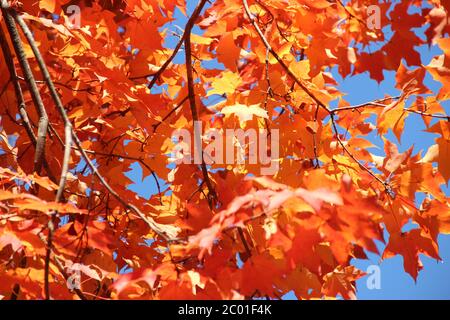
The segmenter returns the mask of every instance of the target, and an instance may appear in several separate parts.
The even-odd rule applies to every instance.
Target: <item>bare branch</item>
[[[23,122],[28,135],[33,144],[36,145],[37,140],[32,128],[28,115],[25,109],[25,103],[22,90],[19,83],[16,79],[17,77],[17,73],[14,66],[14,61],[10,49],[6,40],[6,36],[1,25],[0,26],[0,43],[5,60],[7,66],[10,74],[10,80],[8,84],[12,81],[13,84],[18,105],[18,110]],[[7,84],[5,88],[6,91]]]
[[[1,0],[1,10],[15,51],[25,78],[25,81],[30,92],[31,96],[39,117],[38,133],[36,141],[36,149],[34,161],[34,171],[39,174],[41,169],[44,157],[46,138],[48,123],[48,117],[38,89],[31,69],[26,57],[25,51],[22,45],[19,33],[13,18],[15,11],[10,9],[6,0]]]
[[[67,124],[65,126],[65,144],[63,160],[62,169],[61,173],[59,186],[55,199],[56,202],[60,202],[64,191],[68,173],[69,171],[69,167],[70,155],[71,151],[72,139],[71,126]]]
[[[64,191],[67,178],[67,175],[69,171],[69,165],[71,149],[72,140],[71,129],[70,125],[65,124],[65,144],[63,160],[59,186],[55,198],[55,202],[60,202]],[[59,212],[53,212],[50,219],[48,223],[48,233],[46,251],[45,265],[44,272],[44,290],[46,299],[49,300],[50,298],[49,279],[50,263],[53,246],[53,235],[57,216]]]
[[[363,108],[369,107],[380,108],[384,108],[388,106],[384,104],[381,103],[387,100],[397,100],[401,98],[401,96],[397,96],[395,97],[389,97],[357,105],[338,108],[331,110],[332,114],[337,114],[338,112],[347,111],[352,111],[357,110]],[[450,121],[450,116],[446,115],[428,113],[424,111],[415,110],[408,108],[403,108],[403,111],[406,112],[418,114],[422,116],[430,117]]]

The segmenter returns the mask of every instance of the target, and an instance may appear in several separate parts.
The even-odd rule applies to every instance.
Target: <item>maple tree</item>
[[[450,180],[450,119],[441,104],[450,98],[450,75],[449,2],[436,0],[389,3],[365,0],[296,0],[200,0],[191,14],[184,0],[71,0],[1,1],[0,107],[0,297],[7,299],[222,299],[279,298],[293,290],[298,299],[332,297],[355,298],[355,281],[365,274],[350,264],[353,258],[366,258],[366,251],[380,254],[382,258],[402,255],[405,269],[415,280],[421,268],[420,253],[439,260],[437,236],[450,233],[450,203],[442,188]],[[175,144],[171,132],[184,127],[200,138],[193,121],[200,121],[205,129],[249,128],[279,131],[278,171],[270,175],[260,175],[261,164],[247,163],[236,165],[211,163],[174,164],[169,155]],[[336,67],[342,77],[368,72],[371,78],[381,83],[385,71],[394,71],[399,96],[387,96],[359,105],[349,104],[329,69]],[[403,153],[387,136],[391,131],[400,143],[406,117],[419,117],[436,137],[430,148],[413,155],[412,148]],[[146,200],[128,188],[133,182],[126,176],[132,163],[140,165],[144,177],[152,177],[158,192]],[[176,9],[188,17],[173,50],[164,43]],[[378,5],[382,27],[390,26],[392,34],[367,26],[367,8]],[[416,47],[425,44],[439,47],[442,53],[425,66]],[[370,134],[380,135],[384,143],[384,157],[371,153]],[[80,27],[74,27],[67,9],[75,4],[81,11]],[[443,85],[435,93],[423,83],[427,75]],[[75,269],[82,282],[71,287]],[[380,253],[375,240],[387,243]],[[403,231],[411,221],[416,225],[411,231]],[[424,38],[414,31],[425,27]],[[176,56],[183,56],[184,63],[175,63]],[[207,67],[206,61],[215,61],[215,67]]]

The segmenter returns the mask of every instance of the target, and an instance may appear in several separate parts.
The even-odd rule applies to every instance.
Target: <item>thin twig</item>
[[[363,103],[358,105],[342,107],[331,110],[332,113],[335,113],[343,111],[351,111],[370,106],[374,106],[385,107],[387,106],[381,103],[384,102],[388,100],[397,100],[401,98],[401,96],[396,96],[394,97],[388,97],[380,99],[373,101]]]
[[[130,80],[136,80],[146,78],[151,76],[152,78],[148,86],[150,90],[156,82],[170,64],[177,54],[186,38],[186,36],[188,33],[188,25],[193,25],[207,1],[202,1],[203,5],[202,3],[200,10],[195,9],[192,15],[188,21],[186,25],[185,30],[179,41],[170,56],[158,70],[157,72],[135,77],[131,77]],[[190,34],[190,29],[189,32]]]
[[[243,244],[247,254],[247,258],[251,257],[251,251],[245,238],[245,236],[241,227],[239,227],[237,228],[239,236]]]
[[[302,90],[306,93],[315,101],[317,105],[324,109],[330,116],[332,125],[335,132],[336,138],[338,142],[343,148],[346,153],[364,170],[367,172],[384,186],[386,190],[390,195],[392,190],[388,183],[382,180],[378,177],[369,169],[362,165],[350,151],[346,147],[342,140],[340,139],[335,120],[335,111],[331,110],[319,99],[315,96],[303,82],[302,80],[297,78],[295,75],[283,61],[271,46],[258,25],[254,17],[249,8],[247,0],[242,0],[243,2],[244,9],[251,23],[267,49],[283,68],[288,75],[299,85]]]
[[[397,96],[395,97],[389,97],[370,102],[363,103],[358,105],[342,107],[331,110],[332,114],[337,114],[338,112],[347,111],[352,111],[368,107],[381,108],[385,108],[389,105],[382,104],[381,102],[383,102],[387,100],[397,100],[401,98],[401,96]],[[446,119],[444,120],[450,121],[450,116],[446,115],[428,113],[423,111],[415,110],[408,108],[403,108],[404,113],[405,112],[414,113],[423,116],[435,118],[440,119]]]
[[[314,168],[318,168],[320,167],[320,163],[318,157],[318,152],[316,134],[318,133],[314,132],[312,133],[313,141],[313,148],[315,160]],[[319,108],[317,105],[314,117],[314,121],[316,125],[317,124],[318,112]]]
[[[155,133],[158,127],[166,120],[175,112],[187,101],[189,96],[185,96],[179,103],[175,108],[174,108],[165,116],[157,123],[152,125],[153,129],[153,133]]]
[[[334,114],[331,114],[331,120],[332,126],[334,130],[336,138],[339,144],[343,149],[353,160],[355,162],[359,165],[359,167],[365,171],[371,176],[384,186],[385,190],[389,193],[388,194],[392,195],[392,189],[389,184],[385,181],[384,181],[376,175],[368,168],[366,167],[358,161],[354,155],[348,149],[340,137],[339,134],[335,121],[334,116]]]
[[[267,48],[266,52],[265,63],[265,76],[268,88],[267,88],[264,101],[264,109],[267,110],[267,108],[269,97],[273,98],[274,94],[273,90],[272,90],[270,78],[269,73],[269,51]],[[264,118],[265,126],[268,131],[268,136],[272,135],[271,134],[269,123],[269,120],[266,118]]]
[[[261,30],[249,8],[247,0],[243,0],[244,9],[251,23],[252,24],[267,50],[269,50],[272,55],[283,68],[290,77],[299,85],[301,89],[313,99],[318,105],[329,113],[330,113],[330,109],[319,99],[315,95],[303,82],[303,81],[296,76],[283,61],[273,48],[271,46]]]
[[[95,94],[91,92],[93,88],[92,87],[88,87],[79,89],[75,88],[72,86],[66,83],[63,83],[55,81],[54,84],[60,86],[61,86],[74,92],[86,92],[91,95],[93,95]],[[45,84],[45,81],[41,80],[35,80],[37,84]],[[17,76],[18,79],[22,81],[26,81],[25,80],[23,77],[19,76]],[[69,80],[69,82],[71,81],[73,80]]]
[[[65,268],[61,262],[59,261],[60,257],[55,254],[54,255],[54,262],[60,272],[63,276],[66,281],[69,279],[69,276],[65,270]],[[78,288],[74,288],[74,290],[78,297],[82,300],[88,300],[82,291]],[[39,234],[40,239],[45,243],[46,243],[46,241],[45,237],[41,234]]]
[[[87,154],[100,155],[98,156],[111,157],[120,158],[130,160],[137,161],[150,171],[152,176],[154,179],[157,186],[159,198],[159,201],[162,205],[162,194],[161,187],[155,172],[142,158],[134,157],[126,155],[113,153],[106,153],[92,150],[84,149],[84,150]],[[71,148],[73,148],[77,150],[79,149],[75,146]]]

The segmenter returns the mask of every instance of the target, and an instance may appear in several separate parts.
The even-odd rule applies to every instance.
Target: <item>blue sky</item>
[[[353,264],[365,272],[370,265],[379,265],[381,272],[381,288],[370,290],[366,284],[366,277],[357,281],[357,298],[362,299],[450,299],[450,236],[440,235],[439,239],[440,255],[444,261],[440,262],[423,256],[421,258],[425,268],[420,272],[416,283],[403,269],[403,258],[399,256],[382,261],[380,256],[368,253],[369,260],[354,260]],[[368,73],[342,79],[335,70],[331,70],[339,84],[339,89],[348,95],[344,98],[353,105],[384,97],[386,95],[396,95],[400,93],[395,87],[395,72],[385,72],[385,80],[380,84],[369,78]],[[434,143],[435,135],[423,131],[425,126],[419,115],[410,115],[406,121],[400,151],[405,151],[414,145],[414,155],[421,150],[425,150]],[[156,186],[152,177],[142,177],[142,171],[138,165],[132,165],[128,176],[136,183],[129,187],[142,196],[147,198],[156,193]],[[187,19],[181,12],[177,10],[174,21],[166,26],[172,31],[179,33],[183,30]],[[432,57],[441,53],[439,49],[422,46],[417,50],[422,54],[422,64],[428,64]],[[373,135],[369,137],[372,143],[380,147],[371,151],[382,156],[383,150],[380,137]],[[424,82],[431,90],[438,91],[440,87],[428,74]],[[166,46],[173,48],[179,39],[170,34],[166,40]],[[198,1],[187,0],[188,6],[188,15],[192,12]],[[184,63],[183,52],[181,51],[174,61],[178,63]],[[209,68],[222,68],[219,64],[213,61],[207,64]],[[391,132],[387,137],[392,141],[399,143]],[[442,104],[449,114],[450,112],[450,103]],[[286,299],[296,299],[291,292],[285,296]],[[194,33],[201,34],[201,30],[197,27],[193,28]],[[449,188],[445,187],[446,195],[450,194]],[[379,243],[380,253],[385,248]],[[417,30],[418,34],[422,34],[424,30]],[[408,228],[415,228],[411,223]],[[154,90],[161,90],[161,88],[154,88]]]
[[[368,253],[369,260],[354,260],[354,265],[365,271],[369,265],[379,265],[381,269],[381,289],[368,290],[366,283],[366,277],[357,281],[357,295],[359,299],[450,299],[450,235],[440,235],[439,240],[440,255],[443,261],[439,262],[422,255],[421,259],[425,268],[420,272],[416,283],[408,274],[403,271],[403,259],[400,255],[382,262],[379,256]],[[343,79],[335,71],[334,74],[340,85],[339,87],[342,91],[347,93],[346,100],[353,104],[358,104],[388,95],[397,95],[401,92],[395,88],[395,72],[385,72],[385,80],[380,84],[370,79],[368,75],[364,74]],[[434,143],[435,135],[425,132],[425,126],[420,115],[412,115],[407,118],[399,151],[405,151],[414,145],[414,155],[421,150],[425,150]],[[421,55],[423,64],[428,64],[435,55],[441,54],[439,48],[434,47],[430,48],[425,45],[417,48]],[[434,81],[428,74],[425,79],[425,84],[432,90],[436,92],[440,89],[440,84]],[[382,146],[380,138],[373,135],[370,140],[377,145]],[[443,105],[447,112],[450,113],[450,103],[446,101]],[[397,143],[396,137],[390,132],[389,139]],[[447,195],[450,194],[448,186],[444,190]],[[384,248],[380,243],[379,248],[381,252]],[[424,197],[417,196],[420,200]],[[380,152],[384,150],[380,147]]]

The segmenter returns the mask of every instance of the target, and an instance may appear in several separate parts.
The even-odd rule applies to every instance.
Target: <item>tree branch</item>
[[[347,111],[352,111],[367,107],[384,108],[388,106],[386,105],[381,103],[387,100],[397,100],[401,98],[401,96],[396,96],[394,97],[389,97],[373,101],[360,104],[359,105],[349,106],[338,108],[331,110],[332,114],[337,114],[338,112]],[[418,114],[422,116],[430,117],[450,121],[450,116],[447,115],[435,114],[428,113],[423,111],[415,110],[408,108],[403,108],[403,111],[406,112]]]
[[[331,116],[331,120],[332,126],[334,130],[337,141],[341,146],[343,149],[353,160],[355,162],[359,165],[359,167],[365,171],[376,180],[383,185],[387,193],[391,196],[393,196],[393,192],[392,189],[389,184],[381,179],[368,168],[361,164],[345,145],[342,140],[339,136],[339,132],[338,132],[334,117],[334,115],[332,112]]]
[[[311,97],[313,101],[315,101],[318,105],[329,113],[330,113],[330,109],[319,99],[311,91],[303,81],[295,76],[295,75],[283,61],[271,46],[261,30],[249,8],[247,0],[243,0],[244,9],[249,19],[263,43],[266,48],[272,55],[282,67],[285,71],[300,87],[303,91]]]
[[[155,133],[158,127],[166,120],[177,110],[187,101],[189,96],[187,96],[183,98],[176,107],[171,110],[162,120],[157,123],[152,125],[153,129],[153,133]]]
[[[60,202],[64,191],[68,173],[69,171],[69,165],[71,149],[72,141],[72,134],[71,130],[72,130],[70,123],[65,125],[65,143],[63,161],[60,179],[59,185],[55,199],[56,202]]]
[[[21,86],[20,85],[15,67],[14,60],[10,49],[8,44],[6,40],[6,36],[2,26],[0,26],[0,44],[5,60],[7,66],[10,74],[10,82],[12,82],[14,87],[16,99],[18,104],[18,110],[24,127],[34,147],[36,148],[37,139],[32,128],[32,125],[28,116]],[[54,182],[56,182],[56,179],[49,166],[45,158],[43,160],[43,165],[46,172],[50,179]]]
[[[70,125],[65,124],[65,144],[63,160],[59,186],[55,198],[55,202],[60,202],[64,191],[67,178],[67,175],[69,171],[69,165],[71,149],[72,140],[71,129]],[[54,229],[58,212],[56,211],[51,214],[51,217],[48,223],[48,233],[46,251],[45,265],[44,272],[44,287],[45,297],[48,301],[50,298],[49,279],[50,271],[50,263],[52,251],[53,241],[53,237]]]
[[[35,104],[38,108],[38,112],[40,116],[39,127],[37,142],[37,154],[35,163],[38,173],[42,162],[43,153],[45,146],[45,138],[48,125],[48,118],[38,90],[36,84],[34,77],[26,58],[14,20],[19,24],[32,49],[37,61],[45,82],[49,88],[51,95],[64,122],[65,127],[66,139],[62,172],[59,186],[56,198],[58,202],[61,199],[64,189],[68,171],[68,164],[70,156],[72,137],[77,147],[94,173],[105,187],[124,207],[133,211],[155,232],[167,240],[171,239],[174,235],[168,235],[165,230],[151,218],[146,217],[138,208],[122,199],[109,185],[98,171],[83,149],[81,143],[72,127],[71,123],[63,106],[59,96],[52,81],[46,65],[30,30],[19,14],[15,11],[10,9],[5,0],[1,0],[2,10],[10,35],[23,70],[24,74]],[[50,220],[48,224],[49,232],[47,242],[47,248],[45,260],[44,290],[46,299],[50,299],[49,284],[49,273],[52,248],[52,238],[54,229],[55,213]]]
[[[35,104],[39,106],[38,110],[40,115],[38,135],[36,146],[36,153],[41,152],[40,159],[36,164],[35,170],[39,173],[45,146],[45,138],[48,125],[48,118],[39,93],[37,88],[35,79],[29,66],[26,62],[25,54],[19,37],[17,28],[15,25],[14,20],[18,23],[28,41],[35,43],[31,32],[23,20],[15,11],[8,8],[6,2],[2,0],[2,11],[6,21],[17,53],[20,61],[22,61],[22,65],[26,81],[35,92],[32,92],[35,102]],[[65,128],[66,142],[59,186],[56,196],[55,201],[59,202],[63,194],[68,171],[68,164],[70,159],[71,135],[71,127],[69,119],[65,120]],[[49,273],[52,245],[52,240],[54,229],[54,224],[56,220],[57,212],[53,212],[48,223],[48,234],[45,263],[44,276],[44,289],[46,299],[50,299],[49,284]],[[52,82],[47,80],[51,77],[46,69],[43,71],[42,65],[46,66],[41,55],[37,55],[34,51],[37,60],[51,93],[53,97],[58,96]],[[45,123],[45,130],[42,134],[41,129],[44,130]],[[43,142],[39,142],[40,136]],[[37,50],[37,46],[33,51]]]
[[[200,152],[201,160],[202,160],[201,167],[202,172],[204,180],[209,192],[208,197],[208,202],[212,208],[212,201],[217,200],[217,196],[213,186],[209,177],[208,171],[203,156],[203,150],[201,144],[201,133],[197,132],[195,124],[198,120],[198,116],[195,98],[195,94],[194,85],[192,65],[191,42],[191,32],[195,21],[201,12],[202,8],[206,4],[207,0],[201,0],[187,24],[185,31],[185,46],[186,64],[187,82],[189,94],[189,99],[192,116],[194,124],[194,139],[198,142],[197,145],[201,149],[194,152]]]
[[[248,244],[244,234],[243,229],[242,227],[238,227],[237,230],[240,238],[244,246],[247,256],[247,258],[250,258],[252,254],[251,251],[251,250]]]
[[[31,48],[35,56],[44,79],[48,86],[52,97],[65,125],[70,127],[72,138],[77,148],[80,152],[88,165],[101,183],[108,191],[123,207],[132,211],[137,214],[139,218],[143,220],[153,231],[167,241],[175,241],[175,235],[171,232],[164,230],[164,226],[155,222],[154,219],[146,216],[134,205],[129,203],[120,196],[107,182],[90,159],[82,146],[81,142],[73,128],[71,123],[59,97],[42,56],[39,50],[31,32],[21,16],[12,10],[15,19],[22,29],[24,29],[24,33]]]
[[[142,158],[134,157],[131,156],[112,153],[106,153],[90,150],[84,149],[86,153],[91,154],[98,155],[106,157],[113,157],[120,158],[137,161],[138,162],[148,169],[153,177],[157,186],[159,197],[159,201],[162,205],[162,196],[161,187],[156,175],[155,171],[147,164],[145,162]]]
[[[54,260],[55,264],[60,272],[63,276],[66,281],[69,279],[69,276],[65,270],[65,268],[59,260],[59,258],[55,253],[54,258]],[[76,288],[74,288],[75,293],[76,293],[81,300],[87,300],[86,296],[83,293],[80,289]],[[47,242],[45,238],[42,234],[39,234],[40,239],[45,243]]]
[[[14,15],[15,11],[10,9],[6,0],[1,0],[1,10],[15,51],[25,78],[26,83],[37,111],[39,118],[38,133],[36,141],[36,148],[34,162],[34,171],[39,174],[42,164],[44,158],[46,138],[48,123],[48,117],[38,89],[36,83],[36,82],[26,57],[26,54],[22,45],[19,33],[14,21],[12,14]]]
[[[339,136],[334,116],[335,116],[335,110],[331,110],[310,91],[308,87],[304,84],[302,80],[297,78],[294,74],[273,49],[266,38],[261,30],[252,14],[249,9],[247,0],[242,0],[243,2],[244,9],[247,15],[255,29],[258,35],[261,39],[266,47],[277,61],[283,68],[290,77],[299,85],[302,90],[306,93],[315,101],[317,105],[324,109],[330,116],[333,129],[334,129],[337,141],[343,148],[346,153],[365,171],[382,184],[388,193],[392,195],[392,190],[388,183],[382,180],[377,176],[369,169],[362,165],[355,157],[347,148]]]
[[[159,78],[164,72],[170,64],[177,54],[186,38],[187,34],[190,33],[190,29],[188,33],[188,25],[194,26],[193,25],[207,1],[202,0],[198,7],[194,11],[192,15],[188,21],[186,25],[185,30],[179,41],[170,56],[158,70],[156,73],[151,73],[141,76],[131,77],[130,80],[136,80],[153,76],[148,87],[150,90]]]

